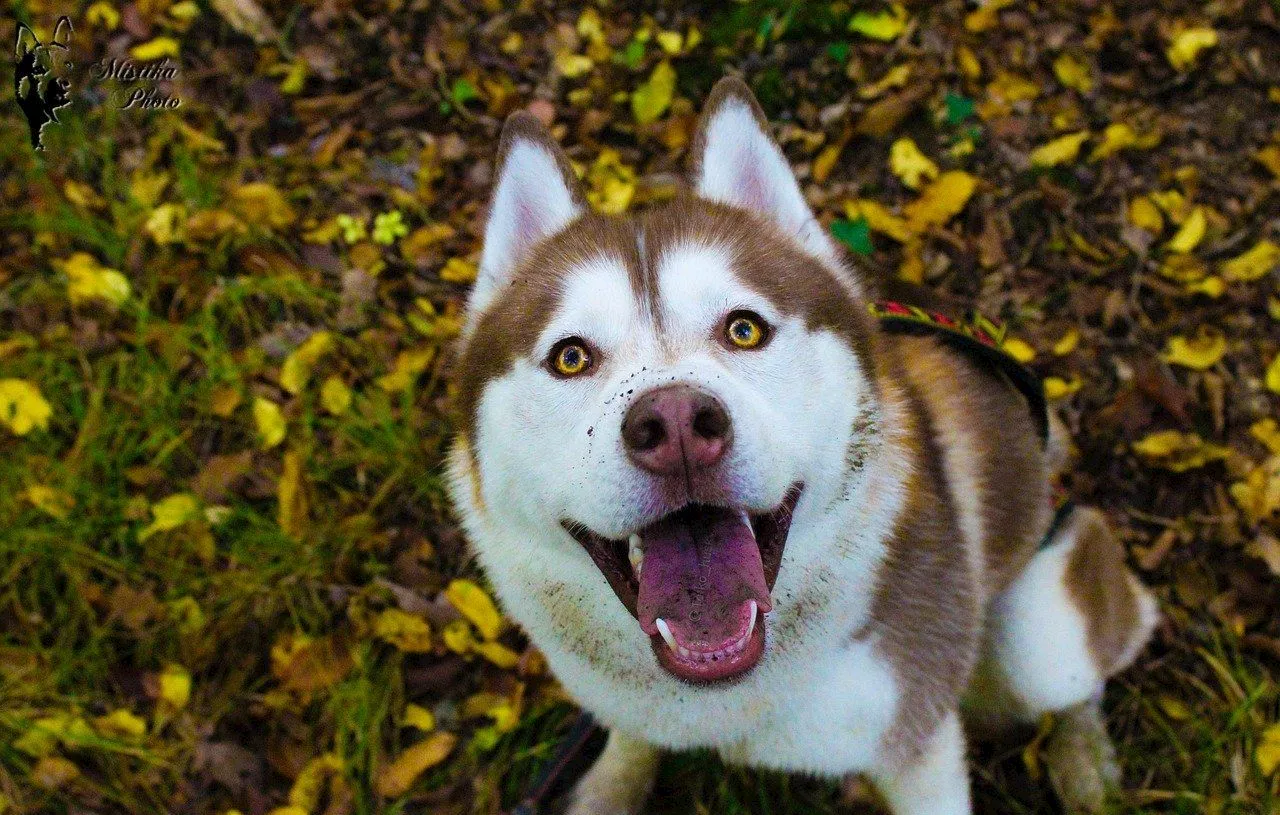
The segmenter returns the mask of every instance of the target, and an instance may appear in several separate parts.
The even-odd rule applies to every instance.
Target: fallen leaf
[[[248,36],[260,45],[265,44],[278,37],[278,33],[270,18],[254,0],[211,0],[212,7],[233,29]]]
[[[1280,393],[1280,353],[1271,361],[1266,370],[1264,380],[1266,387],[1274,393]]]
[[[1227,339],[1219,330],[1203,327],[1194,339],[1176,335],[1169,338],[1160,358],[1167,362],[1196,370],[1206,370],[1217,364],[1227,352]]]
[[[1185,71],[1195,66],[1200,53],[1204,50],[1218,44],[1218,34],[1213,28],[1205,27],[1193,27],[1184,30],[1175,35],[1170,45],[1166,50],[1166,56],[1170,64],[1178,71]]]
[[[1030,162],[1032,166],[1040,168],[1056,166],[1076,159],[1083,144],[1090,136],[1089,131],[1081,131],[1060,137],[1037,147],[1030,153]]]
[[[606,214],[620,214],[626,211],[630,205],[636,189],[637,177],[635,170],[622,162],[620,154],[611,148],[603,148],[585,175],[585,180],[587,187],[586,198],[596,211]]]
[[[133,58],[143,62],[157,61],[167,57],[176,59],[179,55],[179,44],[176,39],[161,36],[153,39],[145,43],[135,46],[130,50],[130,54]]]
[[[512,669],[519,663],[520,655],[506,646],[496,642],[484,642],[474,644],[470,650],[480,655],[496,666],[502,669]]]
[[[1263,776],[1269,778],[1280,765],[1280,722],[1271,725],[1264,731],[1255,751],[1255,759]]]
[[[295,779],[290,789],[288,797],[289,805],[310,814],[319,808],[326,783],[330,777],[343,771],[344,765],[341,757],[334,753],[325,753],[309,761]]]
[[[252,411],[262,449],[269,449],[282,442],[286,434],[286,423],[280,407],[272,401],[262,397],[256,397],[253,403]]]
[[[942,174],[924,190],[918,199],[907,204],[903,211],[909,229],[916,234],[921,234],[931,227],[944,225],[963,210],[976,188],[977,182],[973,176],[963,171],[949,171]]]
[[[336,346],[336,338],[332,332],[322,330],[313,333],[291,353],[286,358],[281,368],[280,384],[288,392],[296,395],[305,388],[313,367],[320,358]]]
[[[445,590],[445,596],[458,611],[475,626],[485,640],[494,640],[502,631],[502,618],[491,598],[480,586],[471,581],[463,579],[454,579]]]
[[[384,390],[390,392],[400,392],[405,390],[413,384],[418,374],[425,370],[435,357],[436,349],[430,345],[421,349],[403,351],[397,356],[391,372],[377,379],[377,384]]]
[[[447,282],[461,284],[469,284],[475,281],[478,274],[478,270],[475,264],[458,257],[449,259],[441,269],[440,274],[441,279]]]
[[[1250,428],[1250,434],[1259,441],[1274,455],[1280,455],[1280,426],[1274,418],[1266,418],[1253,423]]]
[[[1066,87],[1087,93],[1093,89],[1094,83],[1089,67],[1072,55],[1063,53],[1053,63],[1054,72],[1060,82]]]
[[[32,484],[23,492],[23,497],[35,507],[51,517],[60,520],[66,519],[76,504],[74,497],[64,491],[44,485]]]
[[[121,305],[129,298],[131,287],[127,278],[117,270],[105,268],[92,256],[83,252],[77,252],[61,263],[61,269],[68,278],[68,297],[73,304],[77,305],[103,300],[115,306]]]
[[[591,71],[594,66],[594,62],[589,57],[566,51],[560,51],[554,59],[554,64],[557,71],[566,78],[578,78]]]
[[[139,533],[139,540],[145,540],[155,534],[176,529],[201,516],[199,503],[192,493],[178,493],[169,496],[153,504],[151,508],[153,522]]]
[[[1113,155],[1124,149],[1137,145],[1139,141],[1137,134],[1131,126],[1125,123],[1114,123],[1107,126],[1102,133],[1101,141],[1090,154],[1089,161],[1093,162]]]
[[[1250,469],[1243,480],[1231,484],[1228,492],[1253,523],[1260,523],[1270,518],[1280,511],[1280,456],[1272,456],[1266,462]]]
[[[408,792],[420,775],[431,767],[441,763],[453,750],[456,745],[457,737],[449,732],[434,732],[423,741],[407,748],[389,765],[383,768],[378,774],[375,785],[379,794],[388,798],[398,797]]]
[[[1074,327],[1068,329],[1064,334],[1051,348],[1052,353],[1057,356],[1065,356],[1073,352],[1078,345],[1080,337],[1079,331]]]
[[[1238,256],[1222,263],[1221,270],[1225,279],[1231,282],[1249,282],[1258,280],[1280,268],[1280,246],[1267,239],[1263,239],[1250,249]]]
[[[417,704],[407,704],[401,719],[402,726],[415,728],[423,732],[429,732],[435,729],[435,718],[431,711]]]
[[[388,608],[379,613],[374,623],[374,634],[402,651],[412,653],[424,653],[429,651],[431,646],[431,633],[429,624],[422,618],[394,608]]]
[[[848,27],[849,31],[861,34],[869,38],[884,41],[890,41],[899,37],[906,28],[909,16],[905,8],[900,3],[895,3],[887,10],[878,12],[858,11],[851,19]]]
[[[905,219],[894,214],[878,202],[868,199],[858,199],[844,203],[844,210],[847,217],[851,220],[864,219],[871,231],[884,234],[897,241],[903,243],[913,239],[914,235]]]
[[[673,98],[677,77],[677,73],[668,60],[664,60],[655,67],[648,80],[634,91],[631,98],[632,111],[637,124],[644,125],[655,122],[670,106]]]
[[[1174,430],[1152,432],[1131,445],[1134,452],[1154,465],[1176,472],[1182,472],[1204,466],[1211,462],[1225,459],[1230,452],[1228,448],[1204,441],[1197,433],[1184,433]]]
[[[1197,205],[1175,235],[1170,239],[1165,248],[1170,252],[1188,253],[1194,250],[1204,238],[1207,227],[1207,221],[1204,208]]]
[[[1031,362],[1035,359],[1036,355],[1034,348],[1024,341],[1015,337],[1006,337],[999,347],[1020,363],[1026,364]]]
[[[39,760],[31,771],[32,780],[39,786],[46,789],[53,790],[64,787],[78,778],[81,773],[74,763],[67,759],[59,756],[45,756]]]
[[[192,681],[190,673],[182,666],[175,663],[170,663],[160,673],[158,677],[159,692],[158,697],[161,703],[169,710],[175,711],[186,707],[190,699],[192,687]]]
[[[103,716],[99,716],[93,720],[94,728],[101,734],[110,738],[137,739],[145,735],[147,727],[145,720],[126,709],[121,708]]]
[[[282,229],[291,225],[297,217],[295,212],[280,190],[266,182],[253,182],[236,187],[232,192],[231,197],[234,210],[246,223],[278,229]]]
[[[341,416],[348,410],[352,402],[352,391],[339,376],[334,375],[327,378],[321,388],[320,395],[321,403],[325,410],[335,416]]]
[[[894,142],[890,149],[890,169],[909,189],[918,189],[922,179],[931,180],[938,178],[939,169],[935,163],[921,152],[912,139],[904,137]]]
[[[278,486],[278,500],[277,521],[282,532],[295,540],[302,540],[306,530],[308,518],[308,502],[303,477],[303,456],[297,451],[288,451],[283,456],[282,471]]]

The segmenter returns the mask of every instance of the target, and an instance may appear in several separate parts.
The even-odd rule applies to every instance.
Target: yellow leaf
[[[1065,356],[1073,352],[1078,345],[1080,337],[1078,330],[1073,327],[1069,329],[1054,345],[1051,350],[1054,355],[1059,356]]]
[[[1165,257],[1159,269],[1160,275],[1176,282],[1186,284],[1203,279],[1206,273],[1206,267],[1200,259],[1193,255],[1175,253]]]
[[[1229,453],[1229,448],[1207,442],[1195,433],[1184,433],[1174,430],[1152,432],[1131,445],[1134,452],[1153,464],[1175,472],[1182,472],[1204,466],[1210,462],[1226,458]]]
[[[1275,393],[1280,393],[1280,355],[1277,355],[1268,366],[1265,375],[1265,384],[1268,389]]]
[[[901,243],[905,243],[914,239],[914,235],[905,219],[893,214],[879,202],[869,199],[858,199],[844,203],[844,210],[847,217],[852,220],[863,217],[871,230],[888,236]]]
[[[312,368],[318,360],[335,347],[335,337],[331,332],[322,330],[312,334],[285,359],[281,369],[280,384],[288,392],[296,395],[304,389],[310,376]]]
[[[905,29],[909,20],[908,11],[900,4],[896,3],[888,10],[875,13],[863,11],[857,12],[852,18],[849,25],[849,30],[880,41],[890,41],[899,37]]]
[[[1218,34],[1213,28],[1205,27],[1196,27],[1183,30],[1175,36],[1166,51],[1166,56],[1172,67],[1179,71],[1184,71],[1194,66],[1200,53],[1204,50],[1218,44]]]
[[[661,49],[669,55],[678,55],[683,48],[684,44],[684,39],[683,35],[675,31],[659,31],[655,37]]]
[[[586,197],[594,209],[604,214],[621,214],[627,210],[632,200],[636,188],[637,178],[635,170],[623,162],[619,153],[612,148],[603,148],[585,175],[587,190]]]
[[[815,182],[822,183],[826,181],[833,169],[843,149],[843,144],[835,143],[826,146],[815,158],[812,165],[811,176]]]
[[[159,691],[159,698],[162,704],[170,710],[178,710],[183,708],[189,703],[192,686],[192,680],[189,672],[179,664],[171,663],[165,667],[158,677]]]
[[[118,271],[102,267],[95,258],[86,253],[77,252],[61,263],[62,271],[68,276],[68,296],[72,303],[77,305],[97,300],[104,300],[117,307],[128,299],[131,289],[128,279]]]
[[[246,223],[280,229],[289,226],[296,220],[296,214],[282,192],[267,182],[254,182],[239,186],[232,191],[232,208]]]
[[[1054,61],[1053,68],[1058,80],[1065,86],[1086,93],[1092,90],[1094,83],[1090,70],[1086,65],[1071,55],[1064,53]]]
[[[1259,150],[1255,155],[1255,159],[1266,168],[1278,179],[1280,179],[1280,145],[1270,145]]]
[[[421,774],[431,767],[441,763],[453,750],[457,741],[457,736],[446,732],[437,732],[428,736],[425,740],[406,749],[389,765],[385,767],[379,773],[375,785],[378,793],[384,797],[391,798],[400,796],[408,792]]]
[[[1280,246],[1267,239],[1263,239],[1250,249],[1242,254],[1223,263],[1221,269],[1224,279],[1233,282],[1249,282],[1258,280],[1280,267]]]
[[[321,388],[320,396],[321,402],[326,411],[335,416],[342,416],[349,408],[352,401],[352,392],[340,377],[335,374],[326,379]]]
[[[1190,215],[1166,245],[1166,249],[1172,252],[1188,253],[1194,250],[1204,238],[1207,226],[1206,216],[1203,207],[1197,206],[1192,211]]]
[[[499,642],[484,642],[472,645],[472,651],[479,654],[497,667],[504,669],[514,668],[519,663],[519,654]]]
[[[1192,717],[1192,712],[1184,702],[1177,698],[1163,693],[1157,700],[1160,707],[1169,718],[1175,721],[1186,721]]]
[[[502,618],[494,603],[487,593],[474,582],[463,579],[456,579],[451,582],[445,591],[445,596],[456,609],[475,626],[485,640],[494,640],[502,631]]]
[[[492,719],[499,732],[510,732],[518,723],[522,705],[521,693],[519,689],[513,698],[490,692],[481,692],[470,695],[462,704],[462,717],[469,718],[484,716]]]
[[[569,78],[577,78],[591,71],[594,66],[593,62],[588,56],[575,54],[567,51],[559,51],[556,56],[554,62],[557,71],[563,76]]]
[[[262,449],[269,449],[279,444],[286,436],[286,424],[279,405],[263,397],[256,397],[253,403],[252,411]]]
[[[1272,455],[1280,455],[1280,426],[1275,419],[1267,418],[1253,423],[1250,428],[1250,434],[1256,439],[1263,443]]]
[[[177,59],[179,52],[179,43],[174,39],[167,37],[157,37],[146,43],[137,45],[130,50],[131,56],[140,61],[146,62],[158,60],[168,57]]]
[[[309,761],[299,773],[291,787],[288,797],[289,805],[308,813],[315,811],[319,806],[325,787],[325,783],[333,775],[343,771],[343,760],[335,753],[325,753]]]
[[[280,86],[281,93],[295,95],[303,90],[308,73],[308,63],[302,59],[296,59],[288,65],[288,70]]]
[[[403,351],[397,357],[391,373],[378,378],[377,383],[383,390],[390,392],[398,392],[406,390],[415,380],[417,375],[424,371],[435,357],[435,347],[428,346],[420,349]]]
[[[427,621],[422,618],[394,608],[390,608],[381,612],[374,621],[374,634],[402,651],[412,653],[423,653],[429,651],[431,646],[431,632]]]
[[[67,518],[75,505],[75,499],[64,491],[44,485],[32,484],[23,492],[23,497],[31,504],[51,517],[61,520]]]
[[[1007,337],[1001,344],[1000,348],[1019,362],[1025,364],[1029,363],[1035,359],[1036,353],[1033,347],[1024,341],[1015,337]]]
[[[916,284],[923,284],[925,268],[922,255],[923,247],[923,241],[917,238],[913,238],[904,244],[902,260],[897,272],[899,279]]]
[[[440,278],[446,282],[462,284],[469,284],[476,280],[478,273],[476,265],[461,258],[455,257],[448,260],[440,272]]]
[[[1280,722],[1269,726],[1264,732],[1255,752],[1255,758],[1263,776],[1270,777],[1280,765]]]
[[[1252,468],[1246,475],[1244,480],[1230,484],[1229,493],[1252,522],[1259,523],[1270,518],[1280,511],[1280,456],[1273,456],[1261,465]]]
[[[636,122],[642,126],[658,120],[671,104],[677,79],[677,73],[668,60],[664,60],[655,67],[648,80],[636,89],[631,96],[631,107]]]
[[[939,170],[936,164],[921,152],[912,139],[904,137],[894,142],[890,149],[890,169],[908,188],[918,189],[922,179],[932,180],[938,178]]]
[[[1081,131],[1060,137],[1037,147],[1030,153],[1030,162],[1033,167],[1050,167],[1073,161],[1077,158],[1081,147],[1090,135],[1088,131]]]
[[[1198,281],[1191,282],[1186,284],[1184,290],[1188,294],[1201,294],[1215,299],[1220,297],[1226,292],[1226,283],[1221,277],[1215,276],[1211,276]]]
[[[303,476],[303,457],[298,451],[288,451],[283,456],[282,471],[278,486],[278,507],[277,518],[280,529],[288,536],[296,540],[301,540],[305,533],[308,517],[308,505]]]
[[[911,63],[904,63],[891,69],[879,80],[869,85],[864,86],[858,89],[859,98],[870,100],[878,97],[888,90],[905,85],[911,75],[912,69]]]
[[[968,47],[961,45],[956,49],[956,57],[958,65],[965,76],[971,80],[977,80],[981,78],[982,72],[982,67],[975,53]]]
[[[1175,336],[1169,338],[1160,358],[1167,362],[1196,370],[1206,370],[1217,364],[1227,352],[1227,342],[1225,336],[1219,331],[1205,327],[1201,329],[1198,335],[1194,338]]]
[[[0,379],[0,422],[6,425],[16,435],[24,435],[35,429],[48,429],[48,421],[52,413],[51,407],[35,384],[23,379]]]
[[[169,531],[177,528],[201,516],[199,504],[195,496],[189,493],[178,493],[169,496],[153,504],[151,508],[153,522],[139,533],[139,540],[144,540],[159,532]]]
[[[401,722],[402,726],[414,728],[424,732],[433,731],[436,725],[434,716],[430,710],[416,704],[409,704],[405,707]]]
[[[100,26],[108,30],[113,30],[118,27],[121,17],[119,11],[109,3],[99,0],[88,7],[85,13],[86,21],[92,26]]]
[[[1083,386],[1083,382],[1077,377],[1072,377],[1069,381],[1059,377],[1050,376],[1045,378],[1043,383],[1046,400],[1053,401],[1060,400],[1072,395],[1080,390]]]
[[[977,9],[965,16],[964,25],[967,30],[973,33],[979,33],[990,29],[998,23],[998,14],[1000,10],[1012,4],[1015,0],[988,0],[979,5]]]
[[[182,227],[187,217],[186,208],[180,204],[166,203],[155,208],[144,224],[144,228],[157,244],[165,245],[180,242],[182,238]]]
[[[1121,150],[1134,146],[1138,143],[1138,136],[1131,126],[1125,123],[1112,123],[1105,128],[1102,135],[1102,142],[1094,148],[1089,158],[1090,163],[1115,154]]]
[[[470,625],[462,618],[449,622],[442,631],[442,638],[447,648],[459,654],[469,654],[473,648],[477,644]]]
[[[942,174],[924,190],[918,199],[907,204],[903,211],[909,230],[916,234],[921,234],[931,227],[944,225],[952,218],[962,211],[975,190],[977,185],[976,179],[971,175],[962,171],[949,171]]]
[[[1163,230],[1164,224],[1163,217],[1160,209],[1149,196],[1139,196],[1130,202],[1128,208],[1128,218],[1131,223],[1153,234],[1158,234]]]
[[[122,708],[93,720],[95,729],[101,734],[108,737],[131,739],[140,738],[146,734],[146,721],[129,711]]]
[[[277,807],[269,811],[267,815],[312,815],[309,811],[301,807],[290,805]],[[231,815],[230,812],[223,815]]]

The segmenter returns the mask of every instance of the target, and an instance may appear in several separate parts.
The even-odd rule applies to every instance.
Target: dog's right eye
[[[554,374],[563,378],[578,376],[588,371],[592,367],[593,361],[592,355],[585,341],[578,337],[571,337],[560,341],[552,348],[548,356],[547,365]]]

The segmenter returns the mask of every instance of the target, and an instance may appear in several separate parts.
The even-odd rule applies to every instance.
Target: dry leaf
[[[890,150],[890,169],[908,188],[917,189],[922,180],[932,180],[938,177],[939,169],[935,163],[921,152],[913,140],[904,137],[894,142]]]
[[[502,618],[494,603],[487,593],[474,582],[463,579],[456,579],[451,582],[445,591],[445,596],[458,611],[475,626],[485,640],[494,640],[502,631]]]
[[[1050,167],[1073,161],[1077,158],[1082,145],[1089,137],[1089,131],[1081,131],[1060,137],[1037,147],[1030,153],[1030,162],[1033,167]]]
[[[379,773],[375,785],[379,794],[388,798],[401,796],[407,792],[422,773],[443,761],[454,749],[458,737],[448,732],[435,732],[428,736],[425,740],[406,749],[389,765],[383,768]]]
[[[1225,355],[1227,348],[1226,338],[1219,330],[1203,327],[1195,338],[1175,336],[1169,338],[1161,358],[1167,362],[1196,370],[1206,370],[1217,364]]]

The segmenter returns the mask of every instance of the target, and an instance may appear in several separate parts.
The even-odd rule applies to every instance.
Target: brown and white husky
[[[609,815],[640,812],[662,751],[710,747],[730,762],[836,778],[865,773],[896,815],[960,815],[971,811],[963,727],[1035,721],[1046,711],[1058,714],[1049,767],[1068,810],[1093,810],[1118,776],[1097,705],[1104,681],[1131,663],[1156,624],[1156,602],[1125,567],[1123,552],[1095,510],[1078,509],[1050,535],[1050,484],[1065,444],[1059,431],[1044,445],[1023,396],[998,372],[932,337],[888,335],[867,314],[874,284],[849,265],[812,214],[749,89],[729,78],[712,91],[694,140],[692,191],[664,207],[626,218],[589,213],[565,155],[531,115],[516,113],[505,126],[483,253],[459,360],[462,427],[451,457],[451,490],[465,528],[506,609],[527,631],[567,690],[612,731],[605,752],[575,791],[571,813]]]

